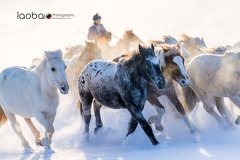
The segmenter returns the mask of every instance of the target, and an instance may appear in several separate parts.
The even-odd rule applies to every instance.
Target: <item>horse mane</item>
[[[65,48],[66,50],[65,54],[63,56],[64,59],[70,59],[75,55],[77,55],[75,54],[81,52],[84,47],[83,45],[79,44],[75,45],[71,45]]]
[[[182,52],[180,48],[179,44],[160,44],[162,45],[158,45],[155,50],[156,54],[156,55],[159,59],[161,63],[161,66],[164,67],[166,66],[166,63],[165,58],[170,56],[172,55],[176,55],[178,52],[182,57]]]
[[[165,58],[166,57],[167,57],[174,54],[179,53],[181,55],[180,47],[179,49],[178,46],[175,44],[161,44],[160,46],[162,47],[158,47],[155,49],[162,50]]]
[[[163,35],[161,39],[159,40],[149,40],[148,43],[152,43],[156,46],[158,46],[160,44],[178,44],[179,43],[175,38],[170,35]]]
[[[188,45],[192,45],[202,47],[207,47],[203,38],[202,39],[198,37],[192,37],[185,34],[181,34],[179,40],[179,42],[184,43],[191,43]]]
[[[143,63],[139,60],[141,57],[141,55],[139,50],[135,49],[130,51],[129,50],[128,54],[125,54],[121,59],[119,63],[121,63],[129,67],[130,66],[136,65],[140,65]],[[147,51],[149,50],[150,52],[151,48],[144,45],[143,44],[142,48]]]
[[[219,46],[210,48],[202,47],[198,47],[199,49],[206,53],[217,54],[225,54],[225,53],[227,50],[227,48],[223,46]]]

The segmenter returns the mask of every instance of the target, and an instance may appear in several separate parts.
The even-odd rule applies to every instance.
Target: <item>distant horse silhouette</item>
[[[240,85],[239,81],[240,75],[240,62],[240,52],[227,51],[224,55],[205,54],[199,55],[193,58],[190,62],[187,68],[187,72],[191,81],[188,87],[183,87],[183,102],[186,109],[187,107],[190,111],[195,108],[196,104],[200,99],[203,104],[204,109],[211,115],[215,118],[219,125],[224,129],[233,128],[233,124],[229,116],[225,105],[224,104],[223,97],[227,97],[236,105],[240,108]],[[215,104],[220,114],[220,115],[213,109]],[[236,123],[240,123],[240,118],[236,118]]]
[[[192,37],[188,35],[184,34],[183,33],[180,37],[179,42],[181,42],[183,45],[188,51],[191,55],[192,58],[197,55],[202,54],[208,53],[217,54],[224,54],[227,49],[227,47],[221,46],[214,47],[210,48],[207,47],[203,38],[196,37]]]
[[[80,74],[85,65],[91,61],[96,59],[100,59],[102,57],[101,55],[101,51],[97,45],[95,43],[91,42],[86,42],[85,41],[86,45],[80,52],[80,54],[76,55],[71,59],[70,60],[66,60],[67,70],[66,68],[67,79],[70,87],[69,94],[74,97],[77,98],[78,96],[77,88],[78,88],[77,82]],[[75,50],[75,46],[74,48],[69,48],[69,51],[74,50]]]
[[[104,49],[99,48],[102,50],[103,57],[106,59],[111,59],[117,55],[122,54],[126,52],[132,48],[135,48],[139,45],[137,44],[141,44],[144,42],[131,30],[126,30],[123,35],[123,38],[119,39],[117,43],[115,45],[111,46],[108,48],[102,48]],[[79,55],[84,47],[85,46],[80,44],[78,45],[71,45],[67,47],[66,46],[66,51],[63,56],[64,59],[70,59],[75,55]]]
[[[185,70],[184,64],[184,60],[182,56],[182,52],[181,48],[178,44],[170,45],[162,44],[157,47],[155,47],[156,52],[155,50],[157,56],[160,60],[161,67],[163,71],[163,75],[167,81],[166,86],[163,90],[159,90],[153,86],[152,85],[148,85],[148,94],[147,101],[156,108],[157,111],[157,115],[149,117],[148,123],[154,123],[155,125],[156,130],[161,131],[165,130],[161,122],[162,121],[162,117],[165,112],[165,108],[164,107],[158,99],[158,97],[162,96],[166,96],[181,115],[184,121],[188,127],[190,131],[195,137],[194,136],[195,141],[199,141],[198,133],[197,129],[189,119],[182,105],[177,96],[176,90],[175,90],[173,82],[174,80],[182,86],[187,86],[189,82],[190,82]],[[128,56],[126,55],[122,55],[122,56],[115,58],[114,61],[121,61],[121,57]]]
[[[70,59],[76,55],[80,54],[82,50],[84,47],[83,45],[79,44],[77,45],[71,45],[67,47],[66,46],[66,51],[63,55],[63,59]]]
[[[181,50],[181,55],[184,57],[185,61],[189,62],[191,58],[191,55],[180,42],[170,35],[163,35],[161,39],[159,40],[149,40],[148,43],[152,43],[156,45],[163,44],[173,45],[178,44]]]
[[[53,124],[59,103],[59,97],[57,89],[63,94],[67,94],[68,92],[69,86],[67,82],[65,70],[66,66],[62,58],[62,53],[60,49],[55,51],[51,51],[45,52],[45,56],[39,65],[30,69],[22,67],[13,67],[5,69],[1,72],[0,77],[0,124],[2,125],[8,119],[10,120],[12,127],[15,132],[20,138],[25,151],[32,150],[29,144],[23,135],[20,127],[15,117],[15,114],[24,117],[26,121],[34,135],[36,139],[36,144],[45,146],[46,151],[51,151],[51,142],[54,131]],[[40,140],[40,135],[34,126],[31,121],[30,117],[35,117],[39,123],[43,125],[46,131],[44,137]]]
[[[142,113],[147,97],[147,85],[149,84],[154,86],[159,89],[165,88],[165,80],[163,76],[160,68],[160,64],[159,59],[155,56],[154,52],[154,48],[153,44],[150,48],[143,47],[139,44],[139,51],[133,51],[126,57],[124,57],[121,61],[117,63],[108,61],[100,60],[95,60],[86,65],[83,71],[80,76],[78,81],[80,101],[80,110],[85,122],[85,128],[84,132],[88,138],[89,136],[89,125],[91,118],[91,105],[93,100],[94,109],[96,120],[96,124],[95,133],[102,127],[102,123],[100,113],[100,109],[102,105],[115,109],[125,108],[131,113],[132,117],[129,123],[129,127],[128,132],[126,136],[134,132],[136,128],[138,123],[139,123],[142,128],[149,138],[153,145],[159,144],[154,135],[150,126],[145,119]]]

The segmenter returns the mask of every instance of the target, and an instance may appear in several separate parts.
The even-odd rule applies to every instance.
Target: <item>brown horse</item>
[[[178,44],[172,45],[161,44],[161,48],[157,46],[156,50],[156,54],[160,61],[164,76],[167,81],[166,86],[163,90],[159,90],[151,85],[148,85],[148,94],[147,101],[155,107],[157,111],[157,115],[150,117],[148,121],[150,123],[155,123],[155,128],[159,131],[163,131],[164,127],[162,126],[161,121],[162,117],[165,112],[165,108],[164,107],[158,99],[161,96],[167,96],[171,103],[175,106],[177,110],[181,115],[184,121],[188,127],[190,131],[194,136],[195,141],[199,141],[198,131],[197,129],[189,119],[182,105],[177,96],[173,83],[174,80],[182,86],[186,86],[189,82],[189,79],[186,73],[184,65],[184,59],[182,56],[182,52],[179,45]],[[122,56],[115,58],[114,61],[121,61],[121,57],[123,57],[127,55],[122,55]]]

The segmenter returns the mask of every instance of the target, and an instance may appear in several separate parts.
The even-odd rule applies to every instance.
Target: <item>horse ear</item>
[[[142,51],[142,47],[139,43],[139,52],[141,52]]]
[[[161,50],[156,50],[156,55],[160,61],[160,65],[163,67],[167,66],[166,65],[165,59],[164,55]]]
[[[154,46],[152,42],[151,44],[151,48],[154,52]]]
[[[179,46],[179,42],[177,45],[177,49],[181,49],[180,44]]]
[[[161,45],[162,48],[164,52],[165,53],[169,51],[168,47],[165,45]]]

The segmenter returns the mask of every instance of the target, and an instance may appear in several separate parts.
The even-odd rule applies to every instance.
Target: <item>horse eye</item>
[[[53,71],[57,70],[53,67],[53,68],[50,69]]]
[[[66,64],[65,66],[65,70],[67,68]]]
[[[175,65],[175,63],[173,62],[170,64]]]

